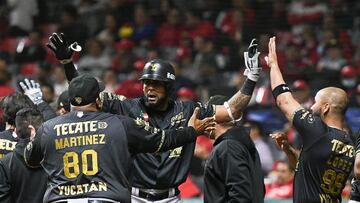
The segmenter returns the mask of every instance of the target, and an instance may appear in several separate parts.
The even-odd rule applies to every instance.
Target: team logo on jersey
[[[82,98],[80,97],[75,97],[74,99],[77,104],[81,104],[82,100]]]
[[[170,149],[170,153],[169,158],[173,158],[180,157],[182,150],[182,146],[171,150]]]
[[[108,125],[106,122],[98,122],[98,128],[101,129],[106,129]]]
[[[311,124],[312,123],[314,122],[314,118],[312,114],[309,114],[308,119],[307,117],[307,122]]]
[[[182,112],[174,116],[170,119],[171,123],[172,126],[183,121],[185,121],[184,117],[184,113]]]

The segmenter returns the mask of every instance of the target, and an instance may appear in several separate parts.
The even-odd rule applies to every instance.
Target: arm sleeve
[[[46,121],[56,117],[57,116],[55,112],[50,106],[48,103],[44,102],[41,103],[37,105],[37,109],[41,112],[44,119],[44,121]]]
[[[73,78],[74,78],[80,75],[79,74],[79,73],[76,68],[73,62],[71,62],[67,64],[64,64],[64,68],[66,77],[69,83]]]
[[[111,113],[113,114],[124,115],[125,113],[124,114],[123,101],[127,98],[124,96],[106,92],[101,92],[99,95],[102,106],[102,111],[105,112]]]
[[[309,147],[319,139],[326,135],[326,125],[321,119],[319,116],[315,116],[308,110],[304,109],[300,109],[296,111],[295,111],[293,119],[293,125],[298,132],[301,137],[305,148]]]
[[[41,148],[41,142],[43,131],[44,126],[41,126],[37,132],[35,137],[34,140],[29,142],[27,146],[24,150],[24,155],[25,163],[31,168],[35,168],[40,167],[40,164],[43,159],[43,154]]]
[[[225,175],[225,184],[228,192],[227,197],[228,195],[228,202],[237,203],[235,202],[252,203],[252,195],[261,195],[259,194],[252,194],[252,182],[250,178],[251,177],[250,170],[249,162],[248,158],[244,155],[245,151],[243,150],[239,150],[239,146],[229,143],[227,148],[223,155],[224,155]]]
[[[7,168],[1,160],[0,163],[0,202],[5,203],[10,203],[10,192],[11,186],[9,180],[9,173],[7,169]]]
[[[359,132],[355,134],[356,138],[356,146],[354,147],[356,147],[355,151],[356,149],[356,154],[360,152],[360,133]]]
[[[160,152],[175,148],[184,145],[188,143],[195,142],[197,136],[195,130],[191,127],[180,128],[178,129],[162,130],[140,123],[129,118],[126,118],[124,124],[128,141],[129,147],[131,153],[144,153],[149,152],[153,153]]]

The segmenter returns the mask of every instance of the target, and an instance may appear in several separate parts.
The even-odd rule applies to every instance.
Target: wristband
[[[272,93],[275,100],[276,100],[277,97],[281,94],[287,92],[291,92],[291,91],[287,84],[283,84],[279,85],[273,89]]]
[[[231,122],[234,124],[242,119],[242,113],[240,117],[241,118],[239,118],[235,120],[235,118],[234,118],[229,105],[228,102],[224,102],[224,104],[223,104],[226,109],[229,116],[231,118]]]
[[[240,91],[241,91],[241,93],[245,95],[252,96],[252,94],[256,84],[256,82],[248,78],[247,78],[244,83]]]

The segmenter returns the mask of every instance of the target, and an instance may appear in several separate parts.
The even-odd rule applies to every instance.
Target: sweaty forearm
[[[71,63],[64,64],[65,74],[68,81],[69,82],[74,78],[78,76],[79,74],[79,73],[76,68],[73,62],[69,62]]]

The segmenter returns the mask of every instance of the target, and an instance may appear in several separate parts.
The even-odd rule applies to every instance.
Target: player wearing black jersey
[[[352,185],[352,189],[350,193],[350,198],[349,203],[360,203],[360,152],[360,135],[358,132],[357,134],[356,143],[355,148],[356,146],[355,155],[354,172],[354,176],[353,180],[351,184]]]
[[[24,108],[16,113],[16,133],[18,136],[18,141],[13,152],[7,154],[4,158],[0,159],[0,202],[5,203],[37,203],[42,202],[47,183],[47,178],[46,174],[42,168],[31,168],[26,165],[23,155],[24,155],[24,149],[29,141],[32,134],[33,136],[42,123],[43,118],[40,112],[33,108]]]
[[[46,120],[55,117],[55,113],[47,103],[43,102],[38,103],[35,105],[30,98],[31,97],[26,96],[19,92],[15,92],[3,98],[1,102],[1,107],[4,112],[3,118],[6,123],[6,127],[5,131],[0,132],[0,159],[8,153],[13,151],[17,142],[17,136],[15,130],[15,121],[16,113],[20,110],[24,108],[32,108],[37,109],[42,112],[43,116]],[[37,90],[41,92],[40,88]]]
[[[275,36],[269,41],[269,55],[266,59],[270,68],[270,74],[271,86],[276,103],[281,110],[299,133],[302,139],[303,143],[299,157],[297,157],[296,171],[294,182],[294,203],[341,203],[341,194],[350,173],[351,173],[354,159],[354,148],[348,134],[344,130],[344,117],[348,102],[347,93],[339,88],[331,87],[325,88],[318,91],[315,97],[315,103],[311,108],[312,112],[308,110],[303,109],[297,101],[293,97],[288,86],[285,84],[277,62]],[[294,159],[294,154],[288,158]]]
[[[117,202],[126,203],[130,202],[130,187],[128,180],[130,173],[131,158],[135,153],[146,152],[157,152],[171,149],[194,141],[197,135],[213,129],[215,124],[212,117],[201,120],[195,119],[200,109],[196,109],[188,123],[189,127],[165,131],[145,125],[142,121],[123,116],[99,112],[99,101],[98,97],[101,89],[96,79],[88,75],[83,75],[73,79],[69,85],[68,93],[73,112],[57,117],[44,123],[39,129],[34,140],[27,145],[24,153],[27,164],[33,167],[42,165],[49,177],[49,181],[43,202],[71,202],[75,199],[81,202]]]
[[[185,126],[194,111],[195,107],[200,106],[200,118],[216,115],[216,121],[221,122],[234,121],[239,118],[241,118],[242,112],[250,100],[252,93],[261,71],[261,67],[258,67],[258,52],[255,50],[257,45],[254,40],[250,47],[255,51],[248,55],[246,62],[247,68],[245,72],[247,77],[241,90],[234,94],[234,96],[222,105],[210,106],[206,106],[193,102],[182,102],[173,100],[175,75],[173,66],[169,62],[158,59],[152,60],[146,63],[140,80],[143,82],[143,97],[134,99],[126,99],[123,97],[105,93],[101,94],[102,110],[111,113],[125,115],[143,122],[147,125],[161,129],[174,129]],[[133,202],[151,202],[161,200],[164,202],[179,202],[179,193],[178,186],[185,181],[189,168],[195,147],[195,143],[190,143],[162,153],[155,153],[139,154],[134,157],[134,167],[132,171],[131,181],[133,198]],[[64,65],[66,75],[69,81],[78,74],[71,59],[74,50],[76,46],[75,43],[69,46],[63,34],[58,35],[55,32],[49,39],[48,47],[54,52],[58,60]]]

